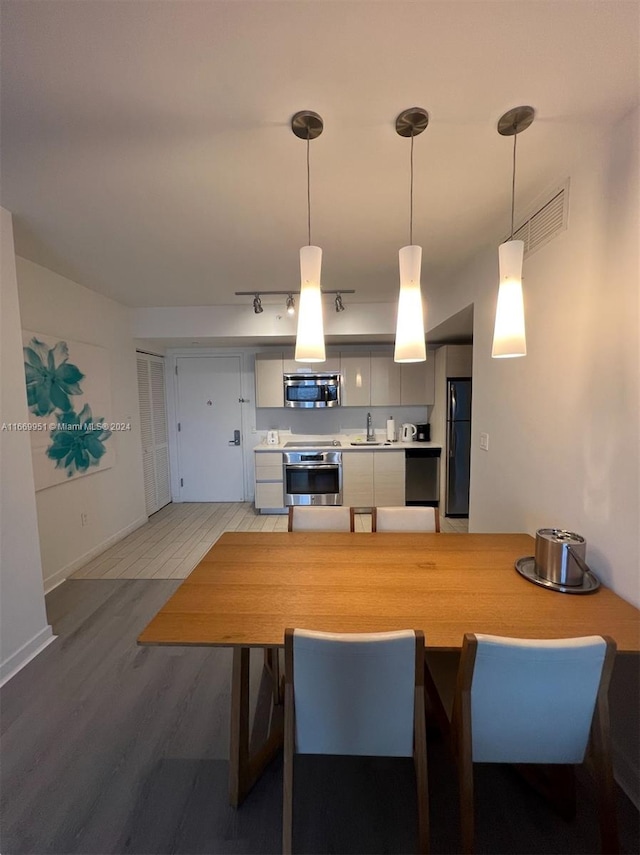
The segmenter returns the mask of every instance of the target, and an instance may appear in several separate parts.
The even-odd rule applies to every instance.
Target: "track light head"
[[[335,311],[338,313],[344,311],[345,307],[343,303],[342,297],[340,293],[337,293],[335,297]]]
[[[295,314],[295,301],[291,292],[286,299],[286,310],[289,315]]]
[[[254,313],[259,314],[263,312],[264,310],[261,303],[261,299],[259,294],[255,294],[253,304]]]

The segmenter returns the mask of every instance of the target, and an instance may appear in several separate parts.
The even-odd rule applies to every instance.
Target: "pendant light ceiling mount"
[[[291,127],[294,135],[303,140],[313,140],[320,136],[323,131],[324,125],[323,121],[320,115],[312,111],[304,110],[294,114],[291,120]]]
[[[418,107],[414,107],[403,111],[399,114],[396,120],[396,132],[401,136],[406,138],[418,136],[427,128],[429,121],[428,112],[422,108]]]
[[[535,109],[529,106],[520,106],[507,111],[499,120],[497,126],[498,133],[504,136],[509,136],[516,135],[527,129],[532,124],[535,114]]]

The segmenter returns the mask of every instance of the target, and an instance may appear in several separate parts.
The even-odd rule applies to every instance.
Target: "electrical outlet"
[[[83,512],[82,514],[81,512],[81,526],[83,527],[87,525],[88,523],[88,514]]]
[[[490,450],[489,449],[489,437],[488,433],[480,432],[480,448],[486,451]]]

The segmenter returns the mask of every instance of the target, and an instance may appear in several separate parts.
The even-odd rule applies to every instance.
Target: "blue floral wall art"
[[[35,487],[35,491],[114,466],[115,454],[111,417],[111,396],[108,352],[102,347],[25,331],[23,337],[24,368],[30,421]]]

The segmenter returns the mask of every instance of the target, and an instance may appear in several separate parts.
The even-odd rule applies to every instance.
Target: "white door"
[[[149,516],[171,501],[169,467],[167,420],[165,398],[165,381],[164,358],[137,352],[137,368],[140,414],[146,511]]]
[[[244,483],[243,450],[241,444],[241,373],[239,356],[224,357],[185,357],[177,359],[178,415],[179,426],[178,443],[180,495],[182,501],[206,502],[244,501]],[[237,436],[238,445],[233,443]]]

